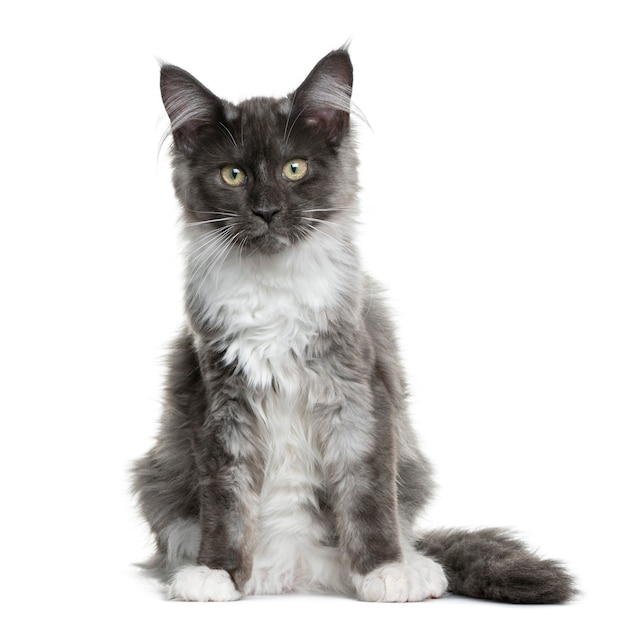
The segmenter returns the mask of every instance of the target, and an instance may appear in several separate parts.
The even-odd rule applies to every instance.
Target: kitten
[[[323,57],[297,90],[282,99],[253,98],[235,105],[220,99],[184,70],[163,64],[160,86],[173,137],[173,181],[185,220],[187,321],[171,352],[162,426],[154,448],[134,466],[134,486],[143,513],[156,539],[158,569],[168,577],[171,599],[200,601],[238,600],[242,595],[325,590],[369,601],[415,601],[442,596],[447,589],[469,596],[524,603],[563,602],[574,594],[572,579],[558,562],[539,559],[502,530],[414,532],[414,520],[432,495],[431,467],[421,453],[407,416],[405,384],[392,328],[376,285],[362,270],[353,238],[357,207],[357,162],[351,125],[352,66],[347,51],[342,48]]]

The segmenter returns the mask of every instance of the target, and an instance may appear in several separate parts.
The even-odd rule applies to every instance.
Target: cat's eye
[[[282,171],[283,176],[286,180],[293,181],[298,181],[304,178],[308,171],[308,163],[303,159],[297,158],[289,161],[283,166]]]
[[[235,165],[227,165],[221,168],[220,172],[222,180],[228,185],[234,187],[238,187],[244,185],[247,181],[247,174],[243,169]]]

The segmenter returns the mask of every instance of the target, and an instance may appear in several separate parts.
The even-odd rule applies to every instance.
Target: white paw
[[[357,575],[353,577],[358,599],[371,602],[413,602],[442,596],[447,589],[447,581],[441,567],[430,559],[417,554],[418,559],[412,558],[406,563],[397,562],[382,566],[372,571],[365,576]]]
[[[169,589],[169,599],[204,602],[213,601],[217,602],[237,600],[241,598],[241,594],[236,588],[229,574],[224,570],[211,569],[206,566],[188,565],[176,571]]]

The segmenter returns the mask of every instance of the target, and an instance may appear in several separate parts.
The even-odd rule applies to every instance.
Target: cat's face
[[[171,121],[173,139],[174,186],[190,227],[200,229],[224,246],[235,246],[243,252],[274,254],[318,233],[329,223],[339,222],[342,213],[352,209],[357,186],[356,163],[349,137],[349,111],[352,80],[352,67],[346,50],[331,53],[319,63],[296,91],[284,99],[254,98],[235,105],[219,99],[187,73],[173,66],[162,66],[161,89],[165,106]]]

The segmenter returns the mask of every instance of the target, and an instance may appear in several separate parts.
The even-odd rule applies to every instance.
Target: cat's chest
[[[245,377],[251,388],[267,389],[276,386],[289,389],[300,384],[300,370],[305,362],[307,350],[313,340],[324,328],[322,312],[311,309],[295,299],[292,293],[267,291],[256,285],[253,293],[240,294],[229,303],[226,315],[227,325],[223,325],[224,335],[224,359],[227,364],[233,364]]]
[[[219,273],[204,277],[202,283],[193,287],[201,317],[216,329],[220,351],[225,364],[234,366],[245,378],[251,388],[265,390],[277,386],[284,390],[295,390],[303,383],[300,379],[309,347],[319,335],[327,331],[329,317],[339,301],[344,285],[343,273],[327,252],[302,245],[285,254],[274,257],[256,257],[242,258],[235,254],[224,261]]]

